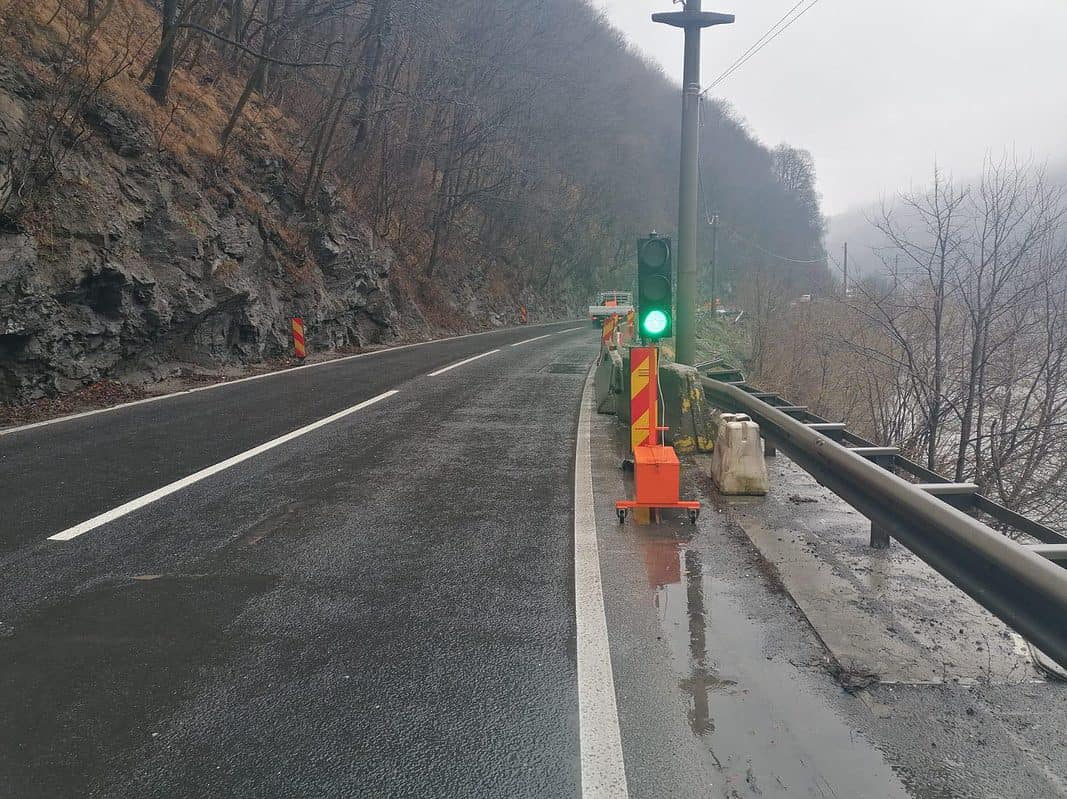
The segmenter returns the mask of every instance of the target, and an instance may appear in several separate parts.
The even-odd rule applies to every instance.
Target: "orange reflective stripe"
[[[631,353],[631,449],[655,442],[654,429],[657,423],[656,390],[655,380],[656,372],[656,349],[651,347],[633,347]]]
[[[303,320],[297,316],[292,319],[292,330],[294,349],[294,353],[298,358],[302,358],[306,357],[306,349]]]

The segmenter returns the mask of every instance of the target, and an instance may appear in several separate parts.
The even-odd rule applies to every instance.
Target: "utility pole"
[[[846,241],[844,244],[843,263],[843,292],[846,300],[848,296],[848,245]]]
[[[719,217],[717,213],[712,216],[712,246],[711,269],[711,297],[713,308],[713,313],[717,313],[717,251],[718,225]]]
[[[698,188],[700,72],[701,30],[706,27],[734,22],[734,15],[701,11],[702,0],[687,0],[684,11],[652,14],[652,21],[682,28],[684,32],[683,95],[680,172],[678,238],[676,359],[679,363],[692,365],[695,360],[695,332],[697,265]]]

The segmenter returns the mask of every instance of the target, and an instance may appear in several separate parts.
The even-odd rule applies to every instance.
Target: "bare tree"
[[[174,62],[174,49],[177,19],[178,15],[178,0],[163,0],[161,35],[162,39],[159,52],[156,58],[155,75],[150,87],[149,92],[156,101],[161,104],[165,102],[169,88]]]
[[[928,469],[950,473],[956,481],[972,481],[1006,505],[1059,525],[1067,524],[1067,295],[1067,241],[1063,189],[1049,184],[1041,169],[1006,158],[987,162],[974,186],[959,186],[935,169],[930,190],[902,197],[874,223],[884,236],[883,273],[857,282],[850,298],[792,305],[786,310],[768,314],[758,274],[748,308],[753,318],[752,358],[761,379],[884,444],[900,445],[908,455],[921,457]]]

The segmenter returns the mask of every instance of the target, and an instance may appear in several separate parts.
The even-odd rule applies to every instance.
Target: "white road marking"
[[[628,794],[610,653],[595,522],[590,451],[590,415],[593,402],[593,375],[592,370],[586,380],[580,407],[575,460],[574,515],[575,588],[577,633],[577,659],[582,795],[583,799],[626,799]]]
[[[286,434],[187,476],[49,537],[53,541],[68,541],[198,482],[315,430],[330,424],[398,393],[396,390],[390,390],[374,397]]]
[[[572,332],[577,330],[590,329],[584,326],[577,327],[566,329],[562,331],[557,331],[556,334],[564,334],[562,333]]]
[[[514,347],[523,345],[532,342],[544,339],[555,334],[546,334],[538,337],[528,339],[514,343],[509,346]]]
[[[427,375],[430,377],[434,377],[469,363],[496,353],[500,352],[500,349],[498,348],[480,354],[460,361],[432,372]]]
[[[184,390],[63,416],[15,427],[0,429],[0,436],[7,435],[40,427],[82,418],[158,401],[265,378],[288,374],[299,371],[402,350],[516,329],[517,328],[503,328],[420,342],[384,348],[352,355],[259,374]],[[558,324],[554,322],[527,326],[527,329]]]

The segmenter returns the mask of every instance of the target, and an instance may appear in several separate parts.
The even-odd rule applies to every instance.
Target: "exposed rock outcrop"
[[[159,378],[175,371],[180,363],[216,366],[280,356],[289,351],[289,317],[303,315],[313,349],[367,345],[396,338],[399,320],[387,281],[396,257],[377,242],[369,228],[347,212],[332,190],[324,188],[312,207],[303,207],[293,192],[289,167],[278,158],[234,158],[239,175],[207,164],[198,176],[160,148],[137,121],[115,105],[94,105],[83,114],[93,133],[66,154],[44,197],[38,197],[33,208],[7,220],[0,236],[0,401],[21,401],[70,390],[102,378]],[[11,71],[0,75],[0,191],[12,191],[9,165],[24,145],[30,109]]]

